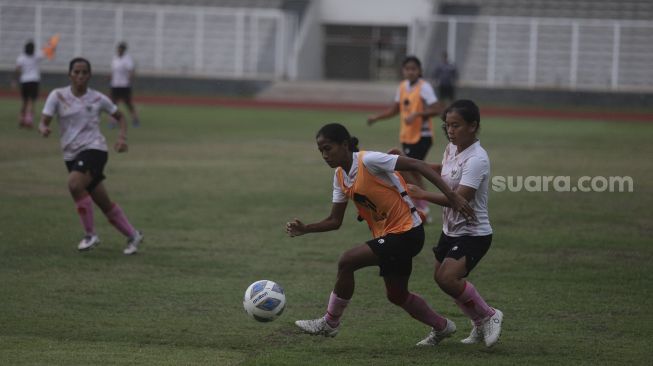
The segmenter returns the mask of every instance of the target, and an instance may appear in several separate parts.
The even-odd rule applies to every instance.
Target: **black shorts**
[[[72,160],[65,162],[68,172],[77,171],[83,173],[90,172],[91,177],[93,178],[90,184],[85,189],[90,193],[94,190],[96,186],[106,178],[103,171],[108,159],[108,153],[105,151],[90,149],[92,150],[85,150],[81,152]]]
[[[455,100],[455,89],[453,85],[439,85],[438,88],[438,93],[437,98],[445,100],[443,99]]]
[[[436,260],[441,263],[448,257],[456,260],[466,256],[466,264],[467,272],[466,277],[479,262],[489,249],[492,241],[492,234],[484,236],[463,236],[457,237],[447,236],[442,232],[437,246],[433,248]]]
[[[26,83],[21,83],[21,96],[23,101],[31,100],[33,101],[37,99],[38,98],[39,88],[39,82],[24,82]]]
[[[111,97],[113,101],[123,100],[127,103],[131,103],[132,93],[132,88],[130,87],[112,87],[111,90]]]
[[[380,276],[397,275],[409,276],[412,271],[412,258],[418,254],[423,248],[425,236],[423,226],[421,225],[406,232],[398,234],[390,234],[365,242],[379,258]]]
[[[424,160],[429,150],[432,145],[432,139],[429,135],[429,137],[423,137],[415,144],[402,144],[403,152],[406,156],[416,159],[420,160]]]

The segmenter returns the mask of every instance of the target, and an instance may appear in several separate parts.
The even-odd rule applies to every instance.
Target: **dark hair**
[[[30,56],[34,54],[35,46],[33,41],[31,40],[29,40],[24,46],[24,50],[25,54],[30,55]]]
[[[358,144],[359,142],[358,138],[351,136],[346,128],[342,125],[338,123],[331,123],[325,125],[318,131],[316,135],[316,139],[321,136],[327,139],[336,143],[341,144],[344,142],[348,142],[348,146],[352,152],[359,152]]]
[[[124,49],[126,50],[128,47],[126,42],[122,41],[118,44],[118,46],[116,47]]]
[[[412,55],[407,55],[402,62],[402,67],[405,67],[408,63],[412,62],[416,64],[419,70],[419,77],[422,77],[422,68],[421,61],[416,56]]]
[[[75,63],[79,62],[83,62],[87,64],[88,68],[89,74],[91,73],[91,66],[90,62],[86,59],[81,57],[76,57],[71,60],[69,64],[69,74],[71,73]]]
[[[446,122],[447,114],[451,112],[455,112],[459,114],[466,123],[477,123],[476,133],[478,133],[480,126],[480,112],[478,106],[474,102],[470,100],[463,100],[456,100],[451,104],[442,112],[441,117],[442,121]],[[442,127],[446,136],[448,137],[445,124],[443,124]]]

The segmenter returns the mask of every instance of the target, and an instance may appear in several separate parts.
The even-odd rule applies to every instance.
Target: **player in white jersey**
[[[117,47],[116,54],[113,58],[111,65],[112,70],[110,83],[111,89],[111,100],[116,104],[122,100],[125,104],[132,118],[132,125],[137,128],[140,124],[140,122],[138,114],[132,100],[132,87],[135,69],[135,65],[131,56],[127,52],[127,43],[121,42]],[[111,121],[115,125],[116,121]]]
[[[32,128],[33,124],[34,106],[39,94],[40,72],[40,63],[45,57],[44,53],[40,50],[35,50],[34,42],[30,40],[25,44],[23,53],[17,57],[16,64],[15,79],[12,86],[15,86],[16,82],[20,83],[21,96],[22,102],[19,119],[19,128]],[[49,51],[53,53],[56,48],[56,45]]]
[[[74,58],[69,65],[69,77],[72,85],[53,90],[46,100],[38,130],[46,138],[52,133],[49,126],[55,114],[58,119],[64,160],[69,173],[68,180],[68,188],[75,202],[85,234],[78,246],[78,251],[86,251],[98,245],[100,241],[95,231],[93,215],[93,202],[100,207],[110,223],[128,239],[123,254],[130,255],[136,253],[139,245],[143,240],[143,235],[132,226],[120,206],[110,200],[106,188],[102,182],[105,177],[103,173],[108,157],[108,151],[106,140],[100,131],[100,112],[107,112],[117,120],[120,126],[119,138],[114,147],[117,152],[127,152],[127,126],[122,115],[116,106],[104,95],[87,87],[91,74],[91,66],[89,61],[83,58]]]
[[[442,165],[433,166],[450,188],[464,197],[474,210],[477,221],[470,224],[450,206],[450,201],[444,195],[433,192],[427,192],[416,186],[409,186],[410,196],[423,199],[443,206],[443,229],[437,246],[433,249],[436,260],[434,274],[434,279],[442,290],[454,299],[459,308],[471,319],[473,328],[469,337],[461,341],[466,344],[473,344],[483,341],[489,348],[499,340],[503,318],[502,312],[489,306],[471,283],[465,279],[489,249],[492,239],[492,228],[490,224],[487,205],[490,174],[490,162],[487,153],[481,146],[477,136],[480,126],[480,112],[475,103],[469,100],[458,100],[451,104],[442,114],[443,128],[450,142],[445,149]],[[426,345],[436,345],[445,335],[434,330],[421,342]]]

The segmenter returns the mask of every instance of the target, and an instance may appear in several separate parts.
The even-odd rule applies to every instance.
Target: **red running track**
[[[365,112],[378,111],[388,107],[388,104],[352,103],[304,102],[269,100],[262,100],[246,98],[234,98],[199,96],[161,96],[145,95],[134,98],[136,103],[164,105],[203,106],[213,106],[243,108],[270,108],[291,109],[360,111]],[[481,108],[483,116],[500,117],[548,118],[553,119],[579,119],[613,121],[626,121],[653,122],[653,112],[601,111],[596,111],[565,109],[554,109],[523,107],[500,107],[489,106]],[[0,98],[6,99],[11,98],[18,98],[18,92],[14,91],[0,90]]]

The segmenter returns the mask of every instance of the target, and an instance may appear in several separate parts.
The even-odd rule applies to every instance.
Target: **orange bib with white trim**
[[[424,111],[425,107],[423,99],[421,97],[421,90],[424,80],[420,79],[408,92],[407,86],[410,82],[406,81],[401,83],[399,96],[401,125],[400,123],[400,142],[407,144],[415,144],[421,139],[423,131],[428,131],[432,135],[432,122],[430,118],[417,117],[411,124],[406,123],[406,118],[413,113],[420,113]]]
[[[388,184],[369,172],[363,163],[364,151],[358,153],[358,173],[351,187],[346,186],[344,180],[344,170],[339,167],[336,173],[340,187],[349,199],[353,200],[358,210],[359,216],[367,222],[374,239],[392,233],[402,233],[410,230],[413,226],[413,218],[409,204],[405,201],[397,187]],[[399,178],[404,194],[407,188],[405,181],[397,172],[393,173]]]

